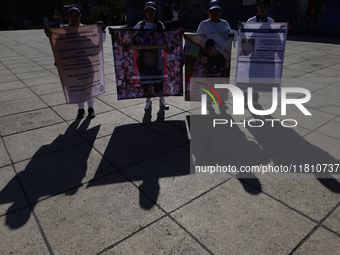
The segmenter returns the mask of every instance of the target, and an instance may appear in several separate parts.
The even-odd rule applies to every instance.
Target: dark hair
[[[178,11],[178,9],[176,5],[174,4],[172,4],[172,9],[176,11],[177,13]]]
[[[215,46],[215,41],[212,39],[208,39],[206,43],[205,44],[205,48],[207,49]]]
[[[209,57],[208,53],[204,52],[201,54],[201,57],[205,57],[209,58]]]
[[[259,0],[257,6],[259,6],[263,3],[266,3],[270,8],[271,1],[269,0]]]

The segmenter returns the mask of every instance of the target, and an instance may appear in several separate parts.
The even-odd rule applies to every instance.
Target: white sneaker
[[[152,104],[151,100],[147,100],[146,102],[145,111],[147,112],[151,110],[151,106]]]
[[[164,108],[165,110],[169,110],[169,106],[165,101],[163,98],[161,101],[160,99],[160,106]]]

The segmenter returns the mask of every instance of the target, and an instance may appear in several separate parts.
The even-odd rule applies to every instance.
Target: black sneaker
[[[95,118],[95,113],[93,108],[88,108],[88,117],[92,119]]]
[[[77,119],[82,119],[83,118],[85,114],[85,110],[83,109],[78,109]]]

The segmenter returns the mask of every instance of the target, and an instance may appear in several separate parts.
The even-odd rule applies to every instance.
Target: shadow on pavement
[[[82,181],[86,174],[87,168],[87,163],[92,147],[94,141],[100,128],[100,125],[85,131],[90,123],[90,119],[85,119],[82,124],[78,127],[80,121],[76,120],[69,126],[63,135],[59,135],[51,144],[42,146],[28,163],[23,171],[19,172],[0,192],[0,204],[13,203],[6,212],[10,212],[17,209],[22,202],[17,196],[12,195],[22,191],[18,184],[18,180],[32,210],[21,210],[19,215],[16,213],[9,213],[6,217],[6,223],[12,230],[23,226],[28,221],[37,202],[41,199],[61,193],[68,195],[74,195],[82,184]],[[66,145],[72,144],[72,140],[77,140],[78,144],[81,140],[75,130],[84,132],[88,138],[92,138],[90,144],[85,143],[61,150]]]
[[[108,161],[127,179],[119,178],[116,181],[111,178],[98,178],[103,175],[101,163],[92,181],[88,183],[88,188],[95,186],[105,185],[128,181],[135,183],[140,192],[139,199],[139,203],[141,207],[147,210],[152,208],[157,202],[160,190],[159,180],[162,178],[176,177],[190,174],[190,154],[188,150],[184,149],[180,146],[189,143],[185,121],[183,120],[164,120],[164,110],[162,107],[157,113],[157,120],[151,123],[151,112],[145,112],[143,120],[143,124],[130,124],[127,130],[127,125],[116,127],[105,149],[103,156],[102,163]]]

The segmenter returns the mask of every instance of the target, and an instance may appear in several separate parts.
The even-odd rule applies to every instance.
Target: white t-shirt
[[[157,25],[154,23],[150,23],[146,22],[144,28],[145,29],[152,29],[157,28]],[[138,22],[135,26],[134,29],[140,29],[141,25],[141,23],[144,21],[142,21]],[[162,24],[162,28],[165,29],[165,27],[163,23],[161,22]]]
[[[213,22],[209,19],[208,19],[206,20],[205,20],[200,23],[198,28],[196,32],[198,34],[225,34],[230,33],[234,34],[234,38],[233,41],[234,47],[236,47],[236,43],[238,40],[238,32],[234,30],[231,29],[229,24],[226,20],[220,19],[222,20],[218,23]]]
[[[219,23],[212,22],[210,19],[206,19],[208,20],[205,20],[200,23],[198,28],[196,32],[198,34],[225,34],[229,32],[230,32],[230,27],[229,23],[225,20],[221,19]]]
[[[178,21],[178,11],[177,13],[174,9],[172,12],[173,16],[172,21]]]
[[[247,23],[256,22],[257,22],[256,17],[256,16],[253,17],[248,19]],[[273,23],[274,21],[272,18],[268,17],[268,23]]]

